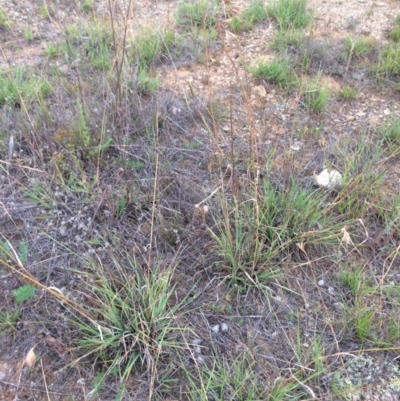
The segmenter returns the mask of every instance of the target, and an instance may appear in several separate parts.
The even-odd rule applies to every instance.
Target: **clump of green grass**
[[[343,187],[335,200],[336,208],[340,214],[349,218],[362,218],[367,219],[370,212],[374,213],[375,205],[379,203],[382,198],[382,190],[385,176],[385,172],[381,170],[377,170],[376,166],[383,155],[385,150],[381,142],[374,142],[365,131],[360,137],[355,147],[353,147],[351,153],[347,153],[349,144],[345,142],[341,143],[338,147],[339,155],[342,155],[344,168],[344,183]]]
[[[290,29],[295,29],[308,27],[312,20],[312,12],[307,9],[307,0],[278,0],[273,2],[267,6],[267,10],[268,16],[272,18],[277,21],[280,30],[283,31]]]
[[[357,89],[351,86],[345,86],[341,89],[340,94],[340,96],[344,99],[348,100],[357,98]]]
[[[42,77],[38,76],[34,70],[27,68],[18,68],[11,71],[0,71],[0,105],[9,104],[13,105],[19,103],[21,99],[25,102],[33,101],[44,97],[48,95],[52,92],[52,88],[49,82]]]
[[[13,312],[5,311],[0,311],[0,336],[3,334],[11,333],[15,334],[17,330],[17,328],[16,327],[20,319],[20,310],[17,310]]]
[[[395,19],[394,22],[395,26],[388,32],[388,38],[395,42],[400,42],[400,14],[398,14]]]
[[[86,273],[91,284],[86,286],[84,290],[87,300],[81,314],[71,318],[71,323],[81,331],[76,346],[76,352],[83,359],[91,355],[95,357],[106,371],[105,376],[111,373],[120,378],[121,382],[125,381],[133,371],[146,369],[150,372],[161,356],[167,354],[170,349],[178,346],[173,337],[178,330],[174,322],[182,303],[171,304],[171,300],[174,290],[171,284],[172,269],[163,271],[156,267],[144,272],[134,259],[130,258],[127,262],[121,263],[115,259],[112,269],[105,271],[102,266],[93,265],[89,267]]]
[[[83,11],[87,13],[88,13],[93,10],[94,6],[94,4],[93,0],[81,0],[80,2],[80,6]]]
[[[102,70],[110,70],[114,56],[113,45],[113,37],[108,25],[97,20],[93,20],[88,23],[67,26],[65,30],[66,36],[66,40],[60,44],[60,50],[69,61],[73,61],[78,57],[86,59],[87,63],[81,63],[86,67]]]
[[[249,7],[244,10],[240,16],[234,16],[231,21],[230,24],[231,29],[235,32],[244,31],[253,28],[254,24],[261,21],[266,20],[268,16],[264,0],[253,0]]]
[[[44,52],[44,54],[48,57],[52,58],[58,56],[60,53],[60,51],[57,45],[51,44],[49,44],[46,48]]]
[[[185,375],[188,380],[188,388],[187,392],[190,400],[206,400],[208,399],[221,400],[225,399],[226,394],[234,394],[240,397],[241,400],[254,400],[269,399],[267,389],[264,382],[254,368],[255,363],[252,357],[247,355],[241,356],[232,361],[229,361],[221,356],[214,358],[213,366],[199,366],[193,373],[185,368],[184,371]],[[182,366],[186,366],[183,362]]]
[[[43,20],[48,20],[55,15],[55,6],[54,6],[51,4],[44,3],[40,8],[40,14]]]
[[[400,26],[398,26],[394,28],[388,33],[388,38],[394,41],[395,42],[400,42]]]
[[[313,82],[308,83],[305,88],[303,97],[304,105],[308,108],[312,110],[318,111],[322,111],[326,109],[329,99],[329,89],[325,86],[321,86],[318,78]]]
[[[398,119],[394,119],[396,120],[391,121],[382,128],[380,132],[383,142],[388,146],[390,151],[393,153],[399,150],[400,144],[400,120]]]
[[[27,26],[24,30],[24,37],[26,41],[31,42],[33,38],[32,30],[31,30],[29,26]]]
[[[344,40],[345,49],[349,58],[353,56],[358,58],[360,57],[364,57],[370,54],[377,49],[378,45],[377,41],[373,38],[359,38],[353,39],[355,38],[346,37]]]
[[[178,25],[184,30],[189,31],[195,28],[200,28],[211,29],[216,27],[217,22],[217,18],[216,14],[218,7],[216,3],[212,0],[195,0],[191,2],[180,2],[177,9],[176,18]]]
[[[150,72],[150,68],[154,61],[164,53],[168,53],[175,40],[175,34],[173,31],[163,30],[156,32],[148,27],[142,27],[130,43],[130,49],[129,58],[133,59],[138,69],[138,74],[137,78],[138,82],[138,87],[141,92],[150,93],[154,91],[158,88],[159,84],[157,77],[152,76]]]
[[[291,68],[287,59],[276,59],[268,63],[264,62],[260,62],[257,66],[248,68],[249,72],[255,76],[255,77],[263,79],[278,85],[282,87],[295,86],[298,84],[298,79],[295,73]]]
[[[10,22],[4,9],[0,8],[0,28],[8,28],[10,26]]]
[[[271,264],[280,255],[290,253],[294,245],[300,243],[304,245],[320,243],[331,243],[334,237],[332,231],[338,230],[337,224],[325,203],[327,194],[323,192],[302,187],[293,176],[279,185],[275,185],[269,180],[262,181],[257,207],[252,199],[240,204],[232,205],[232,211],[229,218],[220,223],[219,234],[213,233],[218,245],[219,252],[225,260],[224,266],[229,269],[231,276],[237,278],[255,277],[259,280],[265,281],[279,276],[280,272],[277,264]]]
[[[148,68],[154,61],[158,57],[163,53],[167,53],[170,47],[175,42],[175,35],[173,31],[167,30],[161,30],[157,32],[148,27],[142,27],[129,44],[131,49],[130,52],[129,57],[134,59],[136,64],[141,68]]]
[[[138,77],[138,87],[141,92],[146,93],[150,93],[155,91],[159,86],[159,81],[157,77],[150,76],[147,70],[143,68],[139,70]]]
[[[398,74],[400,71],[400,43],[389,43],[380,51],[378,59],[376,63],[372,68],[378,78],[385,77]]]
[[[291,29],[283,31],[278,31],[274,36],[272,40],[271,47],[276,50],[282,52],[289,48],[297,49],[305,43],[307,39],[304,32],[300,30],[294,29]]]
[[[359,267],[355,268],[345,266],[342,270],[340,274],[340,279],[343,285],[345,285],[350,291],[353,297],[358,296],[363,285],[363,269]]]

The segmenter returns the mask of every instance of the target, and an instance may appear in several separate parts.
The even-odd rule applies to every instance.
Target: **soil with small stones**
[[[400,94],[390,86],[377,86],[363,68],[351,68],[337,60],[345,36],[371,36],[382,42],[400,8],[398,0],[312,1],[307,4],[314,12],[314,21],[309,33],[312,48],[329,48],[313,59],[312,71],[323,71],[321,81],[328,86],[332,95],[327,111],[314,113],[302,106],[302,98],[255,78],[243,66],[274,58],[275,53],[267,46],[277,27],[273,21],[261,22],[248,32],[232,33],[228,26],[229,12],[244,9],[250,1],[225,1],[216,39],[207,52],[198,57],[186,49],[178,60],[161,62],[156,66],[160,79],[160,102],[163,113],[161,148],[171,165],[166,175],[159,171],[161,191],[166,197],[159,200],[161,212],[156,219],[163,232],[158,236],[160,256],[166,266],[175,265],[176,302],[188,294],[191,307],[202,305],[201,313],[191,313],[178,323],[191,329],[191,335],[180,340],[188,349],[186,364],[213,359],[216,354],[234,358],[251,349],[254,365],[267,387],[292,375],[288,367],[297,344],[299,353],[307,354],[315,333],[326,320],[325,354],[329,356],[329,368],[320,378],[317,388],[326,390],[334,380],[360,386],[361,390],[345,396],[352,400],[400,400],[400,390],[394,384],[400,377],[397,359],[393,353],[362,351],[358,341],[349,340],[348,327],[333,327],[332,323],[340,314],[341,303],[348,294],[340,285],[333,267],[318,268],[318,262],[309,262],[298,249],[298,263],[286,266],[285,279],[272,288],[270,300],[259,294],[237,292],[232,300],[232,288],[212,267],[216,259],[206,227],[213,225],[212,218],[202,216],[196,207],[220,185],[219,160],[229,170],[232,147],[244,182],[247,178],[244,161],[255,150],[251,138],[256,138],[255,152],[258,164],[263,165],[270,148],[278,149],[276,170],[285,169],[289,160],[308,184],[316,171],[321,171],[327,159],[335,165],[337,158],[337,143],[344,138],[357,142],[361,133],[383,125],[400,112]],[[151,166],[137,178],[127,177],[121,167],[111,162],[116,156],[111,153],[106,156],[111,161],[99,171],[87,164],[84,172],[76,171],[82,178],[82,186],[96,179],[99,183],[89,201],[83,191],[67,191],[55,182],[50,185],[51,194],[38,202],[23,196],[46,176],[46,166],[36,161],[31,147],[52,157],[53,151],[19,137],[18,166],[5,164],[0,177],[0,232],[17,251],[23,239],[29,243],[29,270],[40,282],[74,296],[76,301],[84,303],[86,298],[79,292],[82,275],[65,267],[79,266],[81,257],[89,259],[94,253],[102,263],[110,262],[110,249],[117,248],[135,254],[141,264],[146,265],[148,247],[154,221],[151,197],[155,171]],[[21,308],[21,319],[13,332],[0,337],[0,400],[88,399],[96,372],[95,366],[80,368],[73,364],[75,356],[72,350],[76,333],[69,326],[65,306],[38,287],[35,301],[42,307]],[[50,2],[18,0],[0,3],[11,22],[10,28],[0,28],[0,68],[12,69],[18,66],[29,66],[45,70],[51,62],[68,76],[74,77],[74,66],[61,59],[54,62],[43,54],[47,47],[62,40],[65,26],[90,18],[74,1],[64,0]],[[128,10],[128,30],[133,33],[140,25],[173,27],[177,1],[113,1],[105,1],[95,1],[94,13],[108,21],[110,14],[123,21]],[[11,290],[31,281],[12,273],[1,271],[0,304],[3,310],[14,304]],[[121,215],[114,203],[125,180],[136,180],[142,194],[127,204]],[[143,372],[127,383],[126,400],[147,399],[149,375]],[[1,160],[6,161],[9,134],[18,135],[11,120],[2,123],[4,144],[1,148]],[[118,383],[106,382],[98,400],[117,399]],[[361,220],[355,235],[373,243],[383,240],[380,231],[365,234]],[[344,86],[357,87],[357,99],[344,101],[339,94]],[[371,252],[371,276],[378,278],[383,261]],[[399,285],[399,261],[395,258],[390,276],[381,279]],[[153,159],[144,152],[140,140],[129,156],[139,155],[147,166]],[[400,190],[399,165],[390,166],[390,181]],[[32,348],[40,358],[32,368],[27,367],[25,357]],[[357,264],[357,256],[342,244],[339,252]],[[204,109],[213,111],[206,119],[214,134],[211,138],[203,125]],[[159,399],[182,399],[177,385],[168,396]],[[215,120],[211,114],[231,110],[232,116]],[[306,388],[309,398],[328,399],[326,393],[315,394]],[[50,16],[43,18],[43,3],[50,8]],[[74,169],[74,161],[65,156],[68,168]],[[223,186],[233,185],[227,173]],[[211,197],[207,203],[212,211],[215,200]],[[1,118],[7,119],[4,109]]]

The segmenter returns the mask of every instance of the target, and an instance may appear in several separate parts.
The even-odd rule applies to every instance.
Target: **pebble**
[[[215,325],[212,327],[212,331],[217,334],[218,334],[220,330],[220,326],[218,323],[217,325]]]
[[[389,109],[388,108],[384,110],[383,113],[385,115],[390,115],[391,113]]]
[[[315,179],[317,183],[320,187],[331,188],[337,187],[341,186],[342,182],[342,176],[338,171],[334,170],[332,170],[324,169],[319,175],[315,176]]]
[[[227,323],[222,323],[221,326],[221,331],[223,332],[227,332],[229,329],[229,327]]]
[[[329,288],[328,286],[328,293],[332,295],[335,295],[336,293],[335,289],[334,288],[330,286]]]
[[[325,284],[324,280],[322,279],[318,281],[318,286],[323,287]]]
[[[197,358],[198,363],[202,364],[206,361],[205,360],[204,356],[200,355],[198,355]]]

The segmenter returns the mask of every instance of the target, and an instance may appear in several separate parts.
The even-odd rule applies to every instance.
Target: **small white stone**
[[[229,329],[229,327],[227,323],[222,323],[221,326],[221,331],[223,332],[227,332]]]
[[[194,353],[198,355],[199,355],[203,352],[202,351],[200,346],[196,346],[194,349]]]
[[[212,327],[212,331],[217,334],[218,334],[220,330],[220,326],[218,323],[217,325],[215,325]]]
[[[318,185],[322,187],[329,188],[338,187],[342,185],[342,176],[338,171],[334,170],[329,170],[325,168],[320,174],[315,176],[315,179]]]
[[[389,109],[388,108],[384,110],[383,113],[385,115],[390,115],[391,113]]]
[[[335,289],[334,288],[330,286],[329,288],[328,286],[328,293],[332,295],[335,295],[336,293]]]
[[[296,141],[292,144],[291,149],[294,151],[298,151],[300,150],[302,146],[302,142],[298,141]]]
[[[325,284],[324,280],[322,279],[318,281],[318,286],[323,287]]]
[[[202,342],[202,340],[198,338],[197,338],[192,341],[192,345],[200,345]]]
[[[206,361],[205,360],[204,356],[200,355],[198,355],[197,358],[198,363],[202,364]]]

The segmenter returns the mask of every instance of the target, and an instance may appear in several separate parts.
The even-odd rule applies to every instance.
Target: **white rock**
[[[295,151],[299,151],[300,150],[302,146],[302,142],[298,141],[295,141],[291,147],[291,149]]]
[[[330,286],[329,288],[328,286],[328,290],[329,294],[334,295],[336,294],[336,292],[334,288]]]
[[[329,170],[325,168],[320,174],[315,176],[315,179],[317,183],[320,187],[331,188],[338,187],[342,185],[342,175],[336,170]]]
[[[198,363],[202,364],[206,361],[205,360],[204,356],[200,355],[198,355],[197,358]]]
[[[227,332],[229,329],[229,327],[227,323],[222,323],[221,326],[221,331],[223,332]]]
[[[202,342],[202,340],[198,338],[197,338],[192,341],[192,345],[200,345]]]
[[[220,325],[218,324],[212,327],[212,331],[217,334],[219,333],[220,329]]]
[[[323,287],[325,284],[324,280],[322,279],[318,281],[318,286]]]

